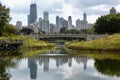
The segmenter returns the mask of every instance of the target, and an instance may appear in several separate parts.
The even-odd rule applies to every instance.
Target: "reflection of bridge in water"
[[[62,54],[64,55],[38,55],[37,57],[31,58],[28,59],[28,66],[30,69],[30,73],[31,79],[36,79],[37,75],[37,67],[39,66],[43,66],[43,71],[45,72],[49,71],[49,67],[51,60],[54,60],[56,65],[56,69],[57,68],[59,67],[67,64],[69,67],[72,67],[72,63],[73,61],[77,63],[77,64],[81,64],[82,63],[84,71],[87,67],[87,63],[88,59],[87,57],[79,57],[77,56],[73,57],[70,55],[66,55]],[[37,65],[37,61],[39,64],[40,65]]]

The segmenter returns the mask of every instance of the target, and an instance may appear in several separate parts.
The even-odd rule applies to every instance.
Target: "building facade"
[[[16,24],[16,28],[19,30],[23,29],[22,28],[22,22],[21,21],[17,21]]]
[[[42,31],[46,33],[47,34],[51,33],[50,32],[49,23],[49,14],[46,10],[43,14],[42,27]]]
[[[116,14],[116,10],[113,6],[110,10],[110,14]]]
[[[73,29],[72,26],[72,17],[70,15],[68,18],[68,30]]]
[[[30,14],[28,16],[28,25],[34,23],[36,21],[37,17],[37,7],[35,3],[32,3],[30,6]]]
[[[82,21],[79,19],[77,19],[76,22],[76,28],[77,30],[81,30],[82,28]]]

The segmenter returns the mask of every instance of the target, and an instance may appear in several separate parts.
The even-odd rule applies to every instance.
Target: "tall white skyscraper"
[[[44,11],[43,18],[44,20],[49,21],[49,13],[46,11]]]
[[[72,17],[70,15],[68,18],[68,30],[70,29],[74,29],[72,27]]]
[[[50,32],[49,25],[49,14],[46,10],[43,14],[42,27],[42,31],[43,31],[47,34],[51,33]]]
[[[47,34],[49,34],[50,30],[49,32],[49,21],[47,21],[43,19],[42,22],[42,31],[46,33]]]
[[[56,16],[56,32],[59,33],[60,32],[60,28],[62,28],[62,23],[64,19],[58,16]]]
[[[76,29],[78,30],[82,29],[82,21],[79,19],[77,19],[76,22]]]

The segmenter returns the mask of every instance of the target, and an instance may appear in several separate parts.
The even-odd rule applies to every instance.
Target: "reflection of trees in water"
[[[95,64],[94,64],[96,68],[100,73],[112,76],[116,76],[120,77],[120,60],[109,60],[111,59],[101,60],[95,59]]]
[[[6,54],[8,54],[8,52],[3,54],[3,53],[4,52],[1,53],[0,51],[0,54],[1,54],[3,55],[0,55],[0,75],[0,80],[10,80],[10,78],[11,74],[7,71],[9,68],[16,68],[19,60],[18,60],[14,58],[10,56],[12,55],[7,55],[7,57]],[[11,54],[10,51],[9,54]],[[12,54],[14,54],[13,52]],[[5,55],[4,55],[4,54],[5,54]]]

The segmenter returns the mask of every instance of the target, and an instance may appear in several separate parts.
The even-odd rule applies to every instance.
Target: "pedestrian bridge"
[[[35,34],[33,35],[26,35],[29,37],[36,38],[34,39],[40,40],[52,42],[60,42],[64,41],[62,42],[67,41],[80,40],[86,40],[84,41],[88,40],[92,40],[98,38],[104,37],[107,35],[100,35],[86,34]]]

